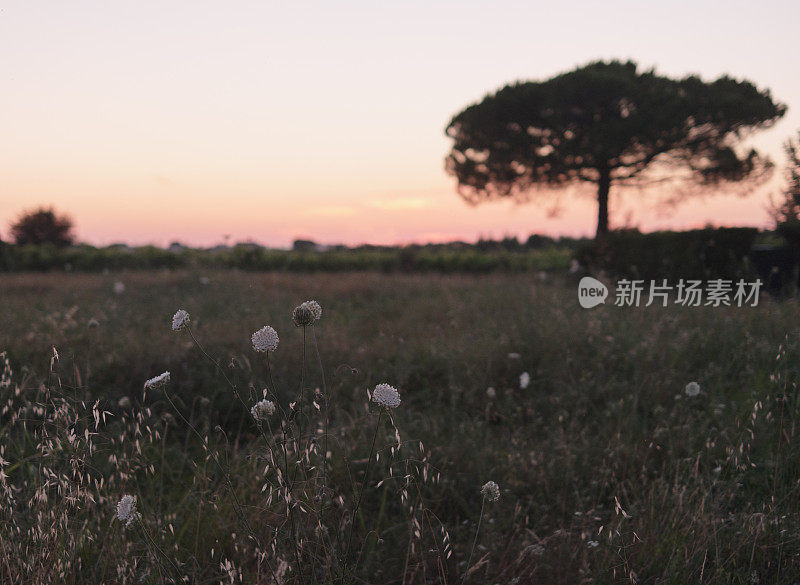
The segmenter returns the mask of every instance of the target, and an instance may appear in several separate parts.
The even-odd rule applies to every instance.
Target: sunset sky
[[[456,194],[454,179],[444,172],[443,161],[450,144],[443,131],[452,114],[508,82],[520,79],[544,79],[596,59],[631,59],[670,77],[696,73],[709,80],[726,73],[751,80],[790,107],[783,120],[751,141],[778,164],[773,182],[748,198],[716,197],[685,203],[672,211],[658,205],[660,193],[612,193],[611,226],[634,225],[644,230],[724,225],[768,226],[767,199],[782,188],[783,142],[800,129],[800,67],[796,64],[800,4],[796,0],[722,3],[709,0],[652,3],[576,0],[567,3],[446,1],[365,2],[71,1],[11,0],[0,5],[0,236],[8,239],[10,224],[23,210],[47,204],[73,217],[79,240],[98,245],[116,242],[203,245],[249,240],[272,246],[287,246],[298,237],[326,243],[404,243],[531,234],[593,235],[597,209],[591,193],[524,205],[502,202],[470,207]]]

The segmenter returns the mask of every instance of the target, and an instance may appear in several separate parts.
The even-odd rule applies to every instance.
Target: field
[[[102,274],[7,274],[0,277],[0,365],[0,498],[0,581],[7,583],[373,583],[377,584],[790,583],[800,579],[800,427],[798,307],[795,301],[763,301],[756,307],[578,307],[575,281],[562,274],[421,275],[362,272],[307,274],[167,270]],[[310,298],[322,304],[322,319],[302,328],[292,324],[292,309]],[[367,396],[381,382],[398,388],[402,401],[398,408],[384,409]],[[269,324],[281,338],[275,352],[254,352],[250,335]],[[249,410],[265,395],[278,407],[273,417],[257,421]],[[124,495],[136,496],[136,514],[121,522],[116,505]],[[190,313],[189,327],[173,332],[172,317],[179,308]],[[169,370],[169,383],[145,389],[145,382]],[[498,501],[480,490],[490,480],[500,485]],[[684,390],[692,380],[700,384],[697,396]]]

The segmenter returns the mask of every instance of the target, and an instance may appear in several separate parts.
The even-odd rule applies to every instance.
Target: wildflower
[[[142,518],[136,509],[136,496],[124,495],[117,505],[117,513],[116,515],[119,520],[125,522],[127,527],[140,518]]]
[[[400,396],[397,389],[386,383],[381,383],[376,386],[372,394],[372,401],[376,402],[382,406],[389,408],[396,408],[401,402]]]
[[[520,375],[519,380],[519,384],[521,389],[526,389],[528,386],[530,382],[530,376],[528,372],[524,372]]]
[[[488,398],[493,399],[496,397],[496,391],[494,387],[488,387],[486,391]]]
[[[180,309],[174,314],[172,322],[172,327],[173,331],[178,331],[184,328],[186,324],[189,320],[189,316],[188,312],[183,309]]]
[[[500,495],[500,490],[498,484],[493,481],[489,481],[481,487],[481,494],[491,502],[499,501]]]
[[[685,392],[687,396],[692,397],[699,395],[700,391],[700,386],[697,382],[693,381],[687,384],[685,388]]]
[[[132,403],[131,402],[130,398],[126,396],[122,396],[118,401],[118,406],[123,409],[128,409],[130,408]]]
[[[147,389],[154,389],[160,387],[164,385],[170,381],[170,371],[166,371],[161,374],[157,376],[147,380],[143,386]]]
[[[516,352],[512,352],[507,354],[508,359],[520,359],[521,355],[518,353]]]
[[[589,548],[595,548],[599,546],[599,542],[595,540],[591,540],[587,542],[588,549]]]
[[[257,420],[265,420],[275,412],[275,404],[271,401],[264,399],[254,405],[251,409],[251,413],[253,417]]]
[[[301,306],[304,306],[309,309],[312,313],[315,321],[321,319],[322,313],[322,307],[317,301],[313,300],[309,300],[301,304]]]
[[[120,281],[118,281],[114,283],[113,288],[113,292],[118,295],[124,293],[126,289],[126,287],[124,283]]]
[[[305,326],[313,324],[315,318],[312,309],[305,303],[304,303],[294,309],[292,313],[292,320],[296,326]]]
[[[279,342],[279,338],[277,332],[272,327],[267,325],[252,334],[252,343],[255,350],[259,352],[271,352],[276,350]]]

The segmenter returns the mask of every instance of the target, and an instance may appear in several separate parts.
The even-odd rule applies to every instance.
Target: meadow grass
[[[295,274],[167,271],[106,274],[17,274],[0,276],[0,348],[7,362],[0,387],[0,581],[12,583],[154,582],[230,583],[791,583],[800,577],[798,502],[798,307],[794,301],[763,302],[757,307],[578,308],[574,281],[554,275]],[[266,389],[284,416],[302,389],[301,415],[284,427],[257,424],[250,411]],[[388,416],[369,404],[367,393],[384,381],[399,389],[403,403]],[[321,302],[324,317],[311,328],[294,327],[291,310],[307,298]],[[266,323],[277,329],[281,343],[268,359],[253,350],[249,337]],[[128,528],[114,516],[124,494],[136,495],[141,521]],[[191,314],[191,332],[170,330],[172,315],[181,307]],[[480,490],[490,479],[500,485],[500,500],[487,503]],[[169,370],[169,385],[144,391],[144,381]],[[700,395],[687,396],[685,386],[698,381]],[[531,383],[520,388],[524,371]]]

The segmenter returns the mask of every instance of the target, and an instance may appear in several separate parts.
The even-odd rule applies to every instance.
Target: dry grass
[[[793,302],[765,303],[755,308],[578,308],[574,283],[523,275],[460,276],[353,274],[311,275],[153,272],[105,275],[5,275],[0,278],[0,351],[6,350],[11,371],[0,388],[3,480],[0,537],[0,579],[11,583],[166,582],[185,576],[189,582],[327,582],[345,577],[368,583],[460,583],[467,572],[470,583],[791,583],[800,576],[798,506],[798,306]],[[325,309],[316,332],[330,398],[329,509],[315,509],[312,488],[319,488],[320,445],[308,440],[322,417],[308,410],[303,441],[288,441],[290,457],[306,458],[304,480],[292,488],[313,503],[287,525],[287,508],[261,488],[274,476],[264,470],[281,434],[274,429],[262,436],[247,409],[270,384],[263,358],[250,349],[250,334],[267,323],[278,329],[282,341],[272,361],[276,402],[285,410],[297,394],[302,364],[303,331],[290,324],[291,308],[314,297]],[[397,455],[395,429],[367,410],[366,391],[384,380],[399,388],[404,401],[393,417],[405,446]],[[354,535],[353,571],[334,574],[324,538],[314,531],[321,517],[329,534]],[[191,312],[193,332],[242,395],[242,405],[213,363],[204,358],[187,334],[170,331],[171,315],[181,306]],[[137,494],[143,528],[124,530],[113,514],[122,493]],[[486,508],[471,566],[467,566],[481,508],[480,486],[491,479],[501,485],[501,501]],[[323,382],[310,344],[303,383],[309,398]],[[142,390],[144,380],[170,370],[169,395]],[[691,379],[700,382],[702,394],[690,399],[682,390]],[[379,460],[366,471],[374,429]],[[366,488],[356,515],[354,492],[367,474]],[[521,372],[530,372],[531,386],[519,388]],[[124,293],[113,292],[117,280],[126,284]]]

